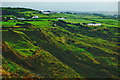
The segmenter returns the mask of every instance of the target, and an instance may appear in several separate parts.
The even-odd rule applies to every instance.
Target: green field
[[[102,23],[106,23],[107,25],[111,25],[118,26],[118,20],[106,19],[91,19],[97,21],[98,21]]]
[[[26,23],[31,23],[32,24],[38,28],[45,27],[50,27],[51,26],[49,22],[45,20],[41,21],[34,21],[28,22]]]
[[[78,23],[91,23],[95,21],[93,21],[82,19],[65,19],[67,20],[63,20],[67,22]]]

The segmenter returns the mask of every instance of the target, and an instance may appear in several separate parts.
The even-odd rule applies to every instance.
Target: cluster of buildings
[[[39,16],[34,16],[30,19],[34,19],[39,18]],[[17,18],[17,20],[27,20],[24,18]]]
[[[15,20],[13,19],[20,20],[27,20],[36,19],[40,17],[36,15],[34,16],[33,16],[29,19],[23,18],[25,17],[20,18],[14,17],[16,18],[12,17],[10,17],[8,18],[7,16],[6,20]],[[60,12],[47,11],[45,11],[41,10],[41,13],[46,15],[51,14],[58,13]],[[87,23],[89,24],[85,23],[84,24],[84,25],[91,26],[101,26],[103,24],[97,23]],[[67,18],[61,17],[55,19],[61,20],[65,20]],[[63,13],[71,14],[72,13],[66,12]]]

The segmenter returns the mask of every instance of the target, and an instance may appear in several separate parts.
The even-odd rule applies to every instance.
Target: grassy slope
[[[100,41],[93,38],[96,43],[100,43],[100,45],[96,46],[92,45],[93,41],[88,39],[88,41],[81,41],[79,38],[77,41],[76,37],[72,37],[72,34],[65,37],[65,31],[60,30],[61,33],[60,34],[59,31],[59,29],[53,30],[57,32],[55,33],[54,31],[54,34],[59,33],[57,35],[61,36],[60,37],[53,35],[50,31],[42,29],[38,39],[38,35],[37,35],[33,37],[32,34],[26,32],[29,37],[31,37],[32,40],[36,40],[37,44],[42,47],[46,50],[50,52],[55,56],[59,58],[60,60],[68,65],[76,71],[76,72],[81,73],[82,73],[82,75],[89,77],[106,77],[108,74],[109,73],[109,77],[111,75],[118,75],[114,74],[116,72],[118,67],[117,60],[118,53],[113,51],[109,49],[107,48],[110,47],[113,45],[114,48],[114,49],[118,47],[115,45],[112,44],[112,45],[102,44],[102,40],[101,38],[101,43]],[[108,67],[112,69],[112,68],[116,69],[116,71],[112,70],[110,70],[112,71],[107,73],[106,72]],[[102,45],[106,45],[107,49],[102,47]],[[91,71],[93,72],[88,72],[85,75],[86,71]],[[71,40],[70,44],[66,43]],[[33,32],[31,33],[37,34],[39,34],[35,32]],[[77,43],[76,47],[75,44],[75,43]],[[82,36],[83,38],[86,36]],[[90,66],[89,67],[89,68],[86,67]],[[94,68],[95,66],[96,68],[96,69]],[[108,49],[108,51],[106,50]],[[103,41],[104,43],[104,40]],[[114,55],[115,54],[117,55]],[[107,65],[104,65],[105,64]],[[102,69],[104,70],[101,70]],[[102,74],[103,73],[105,74]]]
[[[3,40],[11,50],[9,51],[4,52],[3,57],[4,55],[3,59],[4,71],[8,73],[11,72],[11,73],[15,73],[22,77],[26,76],[26,74],[30,73],[32,77],[41,77],[68,78],[82,77],[87,78],[112,78],[117,78],[118,76],[117,72],[118,70],[118,64],[119,66],[117,59],[119,55],[120,57],[119,51],[117,51],[120,47],[115,44],[118,42],[115,42],[114,37],[116,34],[116,26],[119,27],[115,24],[112,24],[117,21],[111,19],[112,23],[110,24],[105,20],[109,20],[107,19],[101,19],[103,18],[99,16],[89,15],[83,15],[63,14],[64,13],[57,14],[45,15],[37,13],[29,11],[24,11],[26,12],[20,12],[20,13],[29,15],[30,17],[30,14],[35,15],[37,15],[42,18],[49,18],[47,19],[39,19],[43,21],[25,21],[32,24],[32,29],[33,27],[37,28],[41,28],[37,30],[28,31],[30,30],[24,31],[3,31]],[[67,18],[67,19],[63,21],[74,23],[84,23],[97,22],[95,23],[104,22],[101,24],[105,24],[101,27],[90,27],[81,25],[69,24],[62,22],[56,20],[57,17],[63,17]],[[19,68],[22,69],[22,70],[24,74],[20,74]],[[108,28],[109,30],[110,31],[105,31],[104,28]],[[7,69],[5,66],[9,67],[11,65],[15,65]],[[56,24],[56,27],[52,27],[53,23]],[[9,26],[8,22],[4,22],[4,24],[8,24]],[[95,29],[99,30],[101,31],[95,31]],[[49,20],[55,20],[53,21],[47,21]],[[13,25],[11,21],[11,26]],[[30,77],[29,75],[26,77]],[[92,31],[89,30],[94,30]]]
[[[20,32],[16,34],[14,33],[15,31],[14,32],[10,31],[6,32],[3,32],[4,36],[3,38],[7,46],[9,46],[11,49],[10,54],[9,51],[5,52],[4,52],[3,56],[6,56],[4,57],[9,59],[8,60],[9,60],[13,62],[14,62],[14,59],[11,58],[14,57],[19,58],[21,59],[16,59],[17,62],[14,63],[18,64],[19,66],[13,64],[12,63],[10,64],[15,66],[11,66],[14,68],[8,68],[2,67],[9,72],[12,72],[17,74],[21,76],[22,77],[26,76],[25,75],[25,74],[18,73],[20,72],[17,70],[19,67],[20,66],[20,69],[24,69],[23,70],[23,72],[27,72],[25,71],[24,70],[29,70],[31,74],[35,74],[39,76],[40,77],[55,77],[53,78],[57,77],[61,78],[74,77],[80,78],[80,77],[76,72],[66,65],[61,62],[50,53],[40,48],[35,48],[38,46],[34,46],[31,41],[26,35],[25,37],[25,34],[21,32],[20,34]],[[32,50],[31,54],[30,52],[25,52],[28,51],[29,51]],[[22,48],[25,51],[21,52]],[[34,50],[36,50],[35,52],[37,53],[33,54],[34,52]],[[2,59],[4,60],[2,61],[8,61],[4,59]],[[10,65],[8,63],[6,67]],[[22,61],[24,62],[20,63],[22,59]],[[3,63],[4,65],[2,66],[5,66],[4,62]],[[7,57],[8,52],[9,54]],[[23,46],[24,44],[24,48]],[[9,38],[11,39],[8,39]],[[11,52],[12,51],[14,52]],[[15,55],[16,54],[18,55]],[[9,58],[8,57],[9,55]],[[24,65],[25,64],[27,65]]]

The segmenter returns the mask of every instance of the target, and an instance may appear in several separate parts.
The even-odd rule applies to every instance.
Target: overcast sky
[[[0,0],[2,2],[118,2],[120,0]]]
[[[118,9],[118,3],[116,2],[6,2],[2,3],[3,8],[4,6],[11,7],[22,7],[35,9],[42,10],[58,11],[117,11]]]

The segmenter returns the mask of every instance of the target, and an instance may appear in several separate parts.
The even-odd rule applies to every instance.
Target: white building
[[[91,26],[101,26],[101,24],[99,23],[89,23],[86,25]]]
[[[25,18],[16,18],[19,20],[25,20]]]
[[[41,13],[45,14],[50,14],[50,12],[46,12],[48,11],[44,12]]]
[[[34,16],[31,18],[39,18],[39,16]]]
[[[56,19],[65,20],[65,19],[63,16],[62,18],[58,18]]]
[[[14,18],[10,17],[11,20]]]

